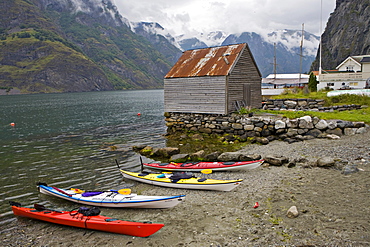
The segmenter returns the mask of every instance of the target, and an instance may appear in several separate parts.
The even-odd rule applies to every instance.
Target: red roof
[[[215,47],[185,51],[176,63],[172,68],[167,74],[164,78],[196,77],[205,76],[224,76],[228,75],[236,62],[238,60],[239,56],[246,46],[244,42],[243,44],[230,45],[226,46]]]

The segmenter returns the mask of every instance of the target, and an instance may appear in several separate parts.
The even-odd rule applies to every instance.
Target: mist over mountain
[[[252,32],[245,32],[238,34],[227,34],[222,31],[215,31],[207,34],[203,33],[199,33],[192,38],[184,38],[184,35],[173,37],[162,28],[161,28],[157,35],[168,38],[175,45],[183,50],[196,49],[217,46],[244,43],[248,43],[254,57],[261,72],[264,77],[274,72],[274,56],[276,51],[276,73],[304,73],[309,72],[310,67],[312,62],[315,58],[319,41],[319,37],[304,31],[304,36],[302,54],[302,70],[300,67],[300,48],[302,37],[302,30],[281,30],[272,32],[265,36]],[[145,31],[154,33],[159,29],[150,28]],[[157,26],[152,22],[151,27]]]
[[[308,73],[312,62],[315,58],[315,55],[319,41],[319,37],[316,36],[307,32],[304,32],[304,39],[302,49],[302,68],[300,68],[301,61],[300,54],[300,46],[302,38],[302,30],[281,30],[275,32],[269,33],[267,37],[264,37],[256,33],[245,32],[237,35],[233,34],[229,35],[221,45],[227,45],[237,43],[248,43],[254,57],[263,77],[265,77],[269,74],[274,72],[274,57],[276,53],[276,73]]]

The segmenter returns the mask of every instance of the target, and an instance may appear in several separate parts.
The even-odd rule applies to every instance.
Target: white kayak
[[[162,174],[154,173],[155,174],[145,173],[130,172],[128,171],[120,170],[124,178],[159,186],[175,188],[190,189],[208,190],[225,191],[230,191],[240,185],[243,180],[242,179],[230,180],[224,180],[210,179],[197,177],[183,173],[176,174],[168,173],[160,173]]]
[[[133,194],[120,194],[120,190],[116,191],[101,191],[87,192],[77,189],[64,189],[48,186],[43,183],[38,183],[38,188],[40,192],[44,194],[49,195],[68,200],[74,202],[87,205],[102,207],[129,208],[170,208],[175,206],[184,201],[186,195],[166,196],[149,196]]]

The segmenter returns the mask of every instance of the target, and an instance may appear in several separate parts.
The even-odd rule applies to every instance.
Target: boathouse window
[[[328,88],[330,86],[334,86],[334,83],[327,83]]]

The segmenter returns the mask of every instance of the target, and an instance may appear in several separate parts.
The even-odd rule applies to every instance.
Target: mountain
[[[329,70],[334,69],[344,60],[349,56],[362,55],[370,55],[370,34],[369,30],[370,24],[370,0],[337,0],[335,9],[328,21],[324,32],[322,35],[322,57],[321,61],[323,70]],[[318,51],[316,58],[312,65],[312,70],[319,70],[320,51]]]
[[[202,33],[196,34],[196,37],[186,38],[182,35],[176,37],[175,39],[179,45],[179,47],[183,50],[197,49],[221,45],[227,36],[225,32],[219,31],[215,31],[207,34]]]
[[[298,73],[300,72],[305,73],[309,72],[311,64],[315,57],[316,48],[319,42],[319,37],[316,36],[307,32],[304,32],[304,38],[302,50],[302,71],[300,68],[300,45],[302,37],[302,31],[296,30],[282,30],[273,32],[264,37],[254,32],[244,32],[240,34],[232,34],[227,37],[221,45],[226,45],[240,43],[247,43],[249,46],[255,59],[259,69],[264,78],[269,74],[274,72],[274,54],[276,53],[276,73]],[[275,50],[274,44],[276,44],[276,52]]]
[[[129,22],[119,14],[111,0],[1,0],[0,7],[3,11],[0,17],[0,88],[12,88],[19,89],[22,93],[45,92],[68,92],[102,90],[124,89],[163,88],[163,77],[171,67],[174,59],[167,57],[144,38],[132,32]],[[166,40],[162,40],[162,48],[167,46],[176,50],[176,48]]]
[[[276,45],[276,72],[279,73],[304,73],[309,72],[312,62],[315,58],[319,41],[319,37],[304,31],[304,38],[302,55],[302,70],[300,70],[300,45],[302,37],[302,30],[280,30],[268,34],[264,36],[253,32],[244,32],[240,34],[232,34],[228,35],[221,31],[217,31],[206,34],[200,33],[191,38],[187,38],[182,35],[174,38],[168,33],[164,36],[172,41],[175,45],[183,50],[196,49],[224,45],[243,43],[248,43],[253,55],[264,78],[269,74],[274,72],[274,63],[275,43]],[[155,28],[157,24],[152,23],[150,27],[145,31],[152,33],[156,33],[159,28]],[[160,33],[166,33],[161,26]]]
[[[160,24],[153,22],[131,22],[131,29],[132,31],[148,40],[154,47],[157,50],[169,61],[170,61],[172,65],[176,63],[182,53],[177,43],[173,37],[168,33],[166,33],[164,28]]]

